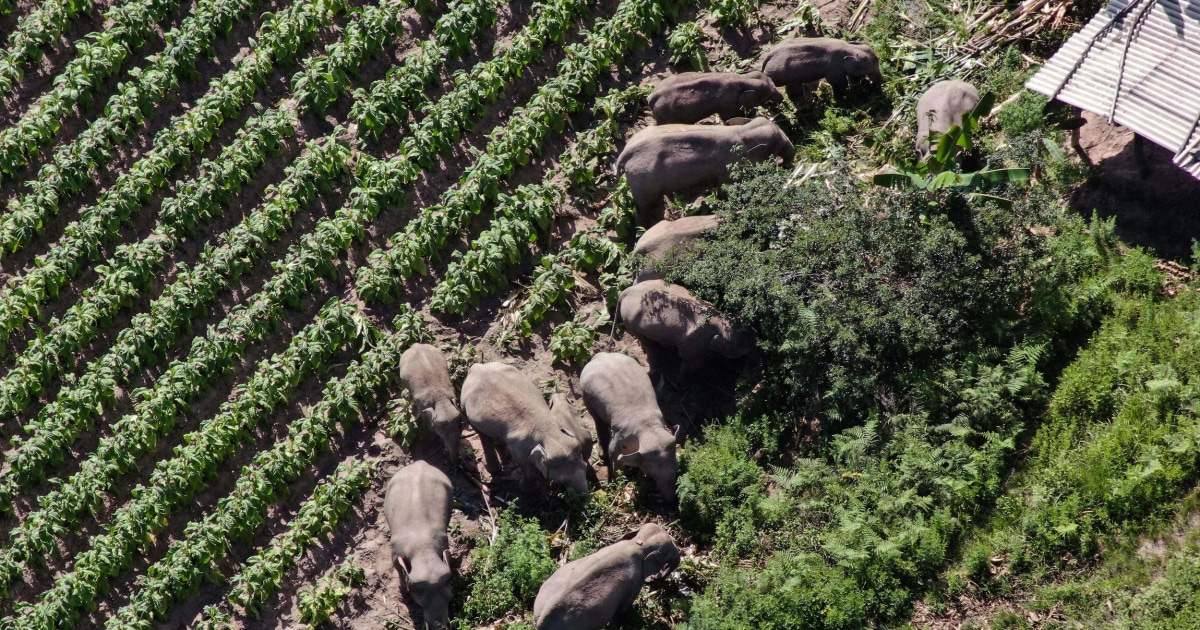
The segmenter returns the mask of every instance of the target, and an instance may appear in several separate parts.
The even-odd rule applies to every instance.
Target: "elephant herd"
[[[554,394],[548,403],[537,385],[513,366],[497,362],[474,364],[470,369],[456,397],[446,361],[438,347],[417,343],[400,356],[400,378],[409,392],[417,417],[444,441],[451,461],[456,462],[464,422],[476,431],[482,446],[486,467],[495,479],[508,467],[515,467],[526,484],[544,484],[586,494],[588,465],[594,438],[563,393]],[[562,567],[543,584],[533,605],[539,629],[600,628],[632,605],[645,579],[662,577],[675,569],[681,557],[669,531],[649,522],[616,543]],[[623,354],[599,353],[584,367],[580,378],[585,404],[592,415],[611,476],[617,466],[641,469],[654,483],[656,490],[668,503],[675,500],[677,429],[666,426],[648,375],[637,361]],[[388,483],[383,508],[391,535],[392,559],[411,598],[422,612],[427,628],[446,628],[451,591],[448,529],[453,495],[452,482],[445,473],[427,462],[418,461],[401,468]]]
[[[662,196],[705,182],[725,180],[730,165],[742,157],[759,162],[779,156],[789,163],[797,151],[783,131],[767,118],[736,118],[745,110],[783,100],[777,86],[784,87],[792,100],[803,98],[805,85],[824,78],[841,98],[852,79],[881,84],[878,58],[868,46],[824,38],[798,38],[784,42],[763,56],[761,73],[685,73],[662,80],[648,101],[656,123],[629,138],[614,167],[625,174],[642,218],[662,203]],[[486,468],[494,478],[514,466],[524,482],[586,494],[593,437],[565,394],[555,393],[548,402],[538,386],[513,366],[495,362],[472,365],[457,395],[444,357],[437,347],[418,343],[402,354],[399,371],[419,421],[443,441],[451,464],[457,464],[464,423],[474,429],[481,443]],[[713,307],[681,286],[665,283],[653,266],[670,252],[720,225],[716,216],[695,216],[653,223],[632,250],[645,261],[642,273],[618,298],[616,320],[648,348],[675,349],[684,374],[697,372],[713,354],[736,360],[756,348],[754,334],[713,313]],[[594,421],[602,455],[611,479],[618,467],[637,469],[652,482],[657,496],[672,505],[676,498],[678,428],[666,424],[648,373],[635,359],[619,353],[598,353],[579,373],[584,403]],[[597,630],[631,607],[645,580],[666,576],[678,566],[680,553],[667,529],[649,522],[617,542],[560,568],[542,585],[532,608],[539,629]],[[430,628],[446,628],[451,591],[448,530],[453,491],[449,477],[435,466],[419,461],[400,469],[388,483],[383,509],[391,534],[392,558],[406,588]],[[958,80],[935,84],[918,102],[918,154],[928,154],[930,131],[945,132],[981,100],[973,87]],[[714,114],[726,119],[726,125],[695,124]]]
[[[786,40],[763,55],[760,71],[742,73],[700,72],[676,74],[661,81],[648,99],[655,123],[632,136],[614,162],[614,174],[625,175],[642,223],[652,222],[650,215],[662,207],[663,197],[702,184],[722,183],[728,180],[730,165],[742,158],[756,163],[781,156],[784,166],[791,163],[797,151],[785,133],[768,118],[740,118],[748,110],[782,101],[781,86],[796,104],[804,98],[806,86],[825,79],[839,99],[844,97],[852,79],[876,86],[882,85],[879,58],[869,46],[830,38],[797,38]],[[944,133],[981,100],[974,87],[961,81],[941,81],[930,88],[918,102],[917,154],[923,159],[928,155],[930,132]],[[714,114],[725,120],[724,125],[696,124]]]

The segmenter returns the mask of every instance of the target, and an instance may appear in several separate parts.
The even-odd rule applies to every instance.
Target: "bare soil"
[[[1187,263],[1191,255],[1192,243],[1200,238],[1200,182],[1173,164],[1171,152],[1149,141],[1143,141],[1140,149],[1133,133],[1124,127],[1109,125],[1103,117],[1085,112],[1086,125],[1080,129],[1080,145],[1088,159],[1097,167],[1087,184],[1077,191],[1071,201],[1073,208],[1080,213],[1115,219],[1117,232],[1125,242],[1148,248],[1155,256]]]

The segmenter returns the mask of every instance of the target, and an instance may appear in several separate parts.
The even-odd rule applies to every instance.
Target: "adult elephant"
[[[767,118],[759,117],[754,119],[734,119],[723,125],[665,125],[648,127],[634,135],[627,143],[616,160],[614,170],[617,175],[624,173],[639,211],[639,222],[644,224],[651,211],[661,208],[664,195],[684,190],[702,183],[727,181],[731,164],[742,158],[758,163],[781,155],[785,165],[791,163],[796,153],[794,146],[780,128]]]
[[[762,71],[770,77],[774,85],[785,88],[790,98],[797,103],[801,100],[803,85],[823,80],[829,82],[838,98],[843,97],[848,89],[850,79],[863,79],[878,87],[882,82],[878,56],[869,46],[831,38],[797,38],[784,41],[763,56]]]

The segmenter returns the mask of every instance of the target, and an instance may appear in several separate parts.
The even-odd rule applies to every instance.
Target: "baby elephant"
[[[637,597],[646,579],[658,579],[671,573],[680,563],[680,553],[669,533],[657,524],[649,523],[615,543],[592,554],[571,562],[559,569],[542,585],[535,600],[533,610],[538,630],[599,630],[629,610]]]
[[[964,114],[973,111],[981,99],[977,90],[971,84],[956,80],[945,80],[932,85],[919,99],[917,106],[918,129],[916,143],[916,151],[923,161],[931,151],[930,140],[931,131],[944,134],[953,126],[962,124]]]
[[[737,327],[727,320],[714,314],[712,305],[694,296],[684,287],[668,284],[660,280],[650,280],[635,284],[622,292],[618,299],[618,320],[636,337],[663,345],[677,348],[682,361],[681,370],[685,373],[693,372],[702,367],[709,352],[714,352],[728,358],[739,358],[753,351],[755,342],[752,334]]]
[[[650,96],[648,102],[657,124],[681,123],[691,125],[716,113],[723,119],[735,118],[743,112],[765,104],[782,101],[782,95],[765,73],[755,71],[747,73],[693,72],[669,76],[660,82]]]
[[[403,353],[399,362],[400,379],[408,390],[413,402],[413,410],[419,420],[434,431],[444,441],[451,463],[457,464],[459,457],[459,445],[462,429],[462,414],[456,403],[457,397],[450,377],[447,363],[442,353],[437,347],[427,344],[415,344]]]
[[[793,102],[799,102],[803,95],[802,86],[823,79],[829,82],[837,98],[843,97],[848,89],[850,78],[864,79],[877,86],[883,84],[877,54],[868,45],[851,43],[831,38],[796,38],[783,42],[764,55],[762,69],[777,86],[784,86]]]
[[[639,468],[654,482],[659,495],[671,503],[675,503],[677,470],[676,449],[678,427],[671,429],[666,426],[651,382],[646,372],[635,359],[620,353],[597,353],[581,371],[580,380],[585,404],[595,420],[601,451],[607,461],[610,479],[614,476],[616,466]]]
[[[627,143],[618,157],[614,168],[616,175],[625,174],[642,220],[647,212],[661,207],[663,196],[706,182],[727,180],[730,165],[742,157],[757,163],[781,155],[786,165],[794,158],[796,150],[783,131],[767,118],[760,117],[752,120],[734,119],[723,125],[673,125],[651,126],[635,134]]]
[[[662,276],[655,272],[653,262],[664,259],[670,251],[695,239],[705,232],[715,230],[721,221],[714,215],[685,216],[675,221],[661,221],[649,228],[637,242],[633,250],[634,254],[646,257],[646,266],[638,277],[638,281],[660,278]]]
[[[399,470],[388,483],[384,503],[384,511],[391,534],[392,560],[400,572],[402,583],[423,614],[426,626],[431,629],[447,628],[448,624],[448,607],[451,594],[451,575],[447,529],[451,514],[452,496],[452,483],[445,474],[428,463],[417,461]]]
[[[461,404],[470,425],[475,428],[482,444],[486,465],[494,476],[502,471],[497,447],[506,446],[507,454],[521,469],[526,480],[540,477],[581,494],[587,494],[586,463],[592,448],[592,439],[564,395],[556,394],[548,407],[538,387],[513,367],[498,362],[472,365],[463,384],[461,395]]]

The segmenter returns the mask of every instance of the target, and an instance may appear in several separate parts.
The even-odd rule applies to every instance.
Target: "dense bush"
[[[1082,354],[1064,371],[1046,418],[1031,442],[1033,455],[1000,504],[986,531],[968,547],[966,558],[1003,558],[1002,579],[993,579],[979,562],[966,562],[959,571],[989,588],[1008,588],[1015,582],[1078,564],[1096,555],[1114,536],[1134,534],[1157,519],[1174,515],[1179,498],[1193,487],[1200,472],[1200,330],[1195,323],[1200,302],[1192,291],[1171,300],[1125,299]]]
[[[680,490],[683,525],[713,540],[718,557],[752,559],[751,567],[730,564],[693,606],[689,627],[849,627],[901,621],[948,560],[965,528],[997,499],[1024,427],[1045,409],[1055,376],[1122,295],[1147,296],[1156,293],[1162,280],[1145,254],[1118,254],[1111,223],[1086,223],[1067,216],[1040,190],[1011,190],[1012,205],[864,189],[847,176],[788,188],[787,174],[769,166],[748,169],[715,205],[724,222],[714,236],[665,266],[669,276],[716,304],[719,310],[758,331],[764,361],[748,403],[727,426],[709,428],[705,443],[686,452]],[[760,451],[757,463],[745,455]]]
[[[451,606],[451,610],[460,610],[454,620],[456,627],[465,630],[492,622],[514,612],[529,610],[540,586],[558,568],[551,554],[547,534],[543,532],[536,520],[522,518],[513,510],[504,511],[498,521],[499,531],[493,543],[479,548],[473,553],[469,571],[464,577],[466,584],[455,584],[455,593],[466,593],[465,601]]]
[[[736,427],[716,426],[707,431],[704,449],[692,448],[684,451],[681,458],[683,474],[679,481],[677,490],[681,515],[689,529],[703,537],[715,534],[725,543],[718,547],[734,551],[757,547],[760,543],[757,539],[754,524],[759,521],[760,503],[765,496],[766,478],[762,469],[746,456],[751,451],[749,439]]]
[[[1052,317],[1077,306],[1064,286],[1106,263],[1108,245],[1093,246],[1080,223],[1061,219],[1058,205],[1019,202],[1011,208],[991,203],[970,205],[960,197],[928,199],[920,195],[879,189],[865,190],[848,175],[803,186],[785,187],[789,173],[770,167],[746,169],[741,181],[725,188],[726,198],[715,205],[724,222],[714,238],[664,267],[668,277],[719,305],[721,310],[758,331],[765,360],[761,390],[742,418],[766,419],[758,440],[768,447],[800,419],[820,417],[829,433],[860,424],[884,411],[907,410],[915,401],[912,393],[941,380],[941,369],[986,349],[1009,348],[1021,340],[1046,341],[1078,316],[1071,313],[1065,322],[1030,321],[1030,309],[1044,308],[1035,298],[1047,298]],[[1030,225],[1048,225],[1068,233],[1060,242],[1029,230]],[[1071,252],[1066,259],[1054,257],[1056,246],[1097,249]]]

